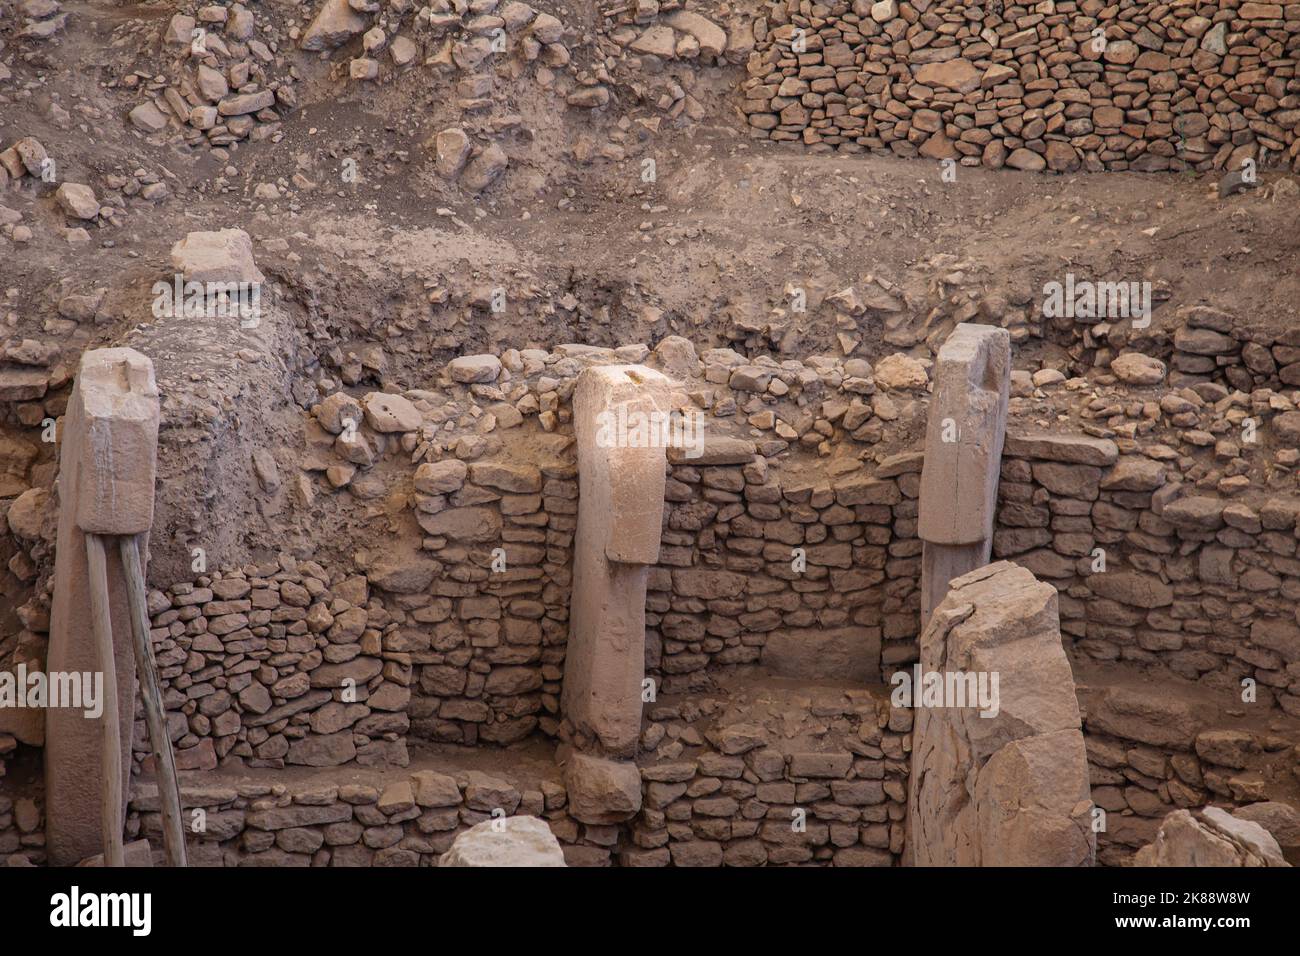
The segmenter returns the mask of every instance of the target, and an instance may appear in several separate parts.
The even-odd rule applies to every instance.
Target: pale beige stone
[[[62,432],[58,493],[60,506],[47,670],[86,673],[101,670],[90,621],[89,583],[85,537],[87,532],[111,535],[146,534],[152,527],[159,401],[151,360],[131,349],[103,349],[84,352],[69,403]],[[101,724],[75,708],[49,708],[46,718],[45,783],[48,851],[52,864],[70,865],[102,850],[101,809]],[[128,792],[135,691],[135,663],[124,573],[115,547],[106,549],[122,749],[123,794]]]
[[[910,857],[915,866],[1091,866],[1095,855],[1088,768],[1072,674],[1061,644],[1056,590],[1016,565],[999,561],[956,579],[921,637],[921,673],[985,674],[990,691],[992,675],[998,675],[997,694],[990,706],[945,699],[943,707],[922,706],[915,708],[908,814]]]
[[[533,816],[514,816],[501,819],[484,821],[458,834],[450,849],[439,858],[438,865],[442,867],[561,867],[566,866],[560,844],[545,822]]]
[[[1215,807],[1208,807],[1199,811],[1199,819],[1184,808],[1169,814],[1162,823],[1153,842],[1139,850],[1134,859],[1134,866],[1151,867],[1288,867],[1277,841],[1258,823],[1229,815],[1226,811]]]
[[[632,756],[640,730],[641,686],[644,674],[645,591],[649,566],[658,562],[665,483],[665,449],[661,444],[650,447],[620,447],[618,424],[644,414],[668,412],[671,381],[645,366],[588,367],[578,378],[573,403],[580,489],[569,639],[563,693],[563,713],[582,733],[597,738],[610,754]]]
[[[942,600],[950,580],[989,562],[1010,388],[1010,338],[1007,330],[963,323],[956,327],[939,352],[935,370],[933,395],[929,409],[919,508],[918,534],[923,539],[922,582],[922,628],[933,608]]]

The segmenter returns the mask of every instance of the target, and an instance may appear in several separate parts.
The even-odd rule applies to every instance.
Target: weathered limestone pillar
[[[908,861],[917,866],[1085,866],[1094,863],[1095,850],[1088,766],[1074,681],[1060,638],[1057,590],[1018,566],[1001,560],[955,579],[922,636],[920,664],[910,675],[914,717],[908,817]]]
[[[924,630],[932,611],[944,597],[951,580],[990,561],[1001,457],[1005,434],[1010,380],[1010,342],[1007,330],[964,323],[955,328],[939,352],[930,407],[920,491],[918,532],[923,541],[921,626]]]
[[[127,535],[147,533],[152,526],[159,402],[151,360],[131,349],[117,348],[84,352],[63,422],[58,482],[59,520],[47,671],[88,674],[101,671],[91,623],[86,534]],[[50,708],[46,716],[45,785],[48,851],[51,863],[65,866],[102,851],[102,727],[79,708]],[[130,747],[136,686],[135,661],[125,579],[117,547],[106,549],[119,710],[124,795],[129,792]]]
[[[666,447],[657,429],[670,410],[672,382],[660,373],[643,366],[590,367],[579,376],[572,401],[578,451],[579,501],[568,643],[562,697],[562,714],[571,727],[573,745],[579,750],[565,764],[573,803],[576,796],[580,821],[595,823],[627,818],[640,807],[640,781],[635,766],[608,759],[633,757],[640,731],[644,669],[645,597],[649,567],[659,559],[665,485]]]

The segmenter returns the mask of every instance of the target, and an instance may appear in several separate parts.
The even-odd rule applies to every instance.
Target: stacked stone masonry
[[[1009,436],[1003,463],[995,556],[1017,562],[1060,590],[1061,629],[1084,655],[1099,660],[1161,664],[1181,677],[1236,688],[1244,677],[1257,681],[1260,701],[1274,701],[1287,714],[1300,717],[1300,630],[1294,610],[1300,593],[1297,522],[1300,499],[1280,497],[1254,503],[1198,493],[1186,483],[1169,481],[1162,462],[1136,453],[1122,455],[1110,439],[1017,435]]]
[[[220,814],[272,798],[280,771],[346,766],[381,794],[396,779],[422,771],[428,746],[453,749],[441,769],[468,787],[455,747],[552,745],[558,738],[578,497],[570,402],[573,383],[588,363],[646,361],[678,371],[694,404],[709,414],[703,457],[669,454],[659,563],[650,569],[646,613],[646,670],[660,697],[646,704],[636,763],[642,776],[641,809],[629,820],[595,826],[564,813],[562,774],[521,787],[515,813],[535,810],[534,791],[570,862],[604,865],[891,864],[902,854],[912,714],[885,706],[877,681],[917,658],[920,561],[917,517],[926,370],[908,359],[748,363],[731,350],[681,354],[667,339],[655,353],[570,348],[551,357],[521,355],[522,382],[484,381],[473,357],[457,360],[455,385],[491,402],[499,430],[538,449],[528,463],[470,432],[427,427],[443,393],[406,393],[425,425],[394,395],[336,396],[313,413],[344,462],[359,437],[375,457],[410,456],[400,507],[425,534],[418,549],[361,551],[349,561],[289,557],[212,572],[149,594],[154,639],[178,761],[191,789],[246,775],[245,794],[213,805]],[[1003,452],[993,555],[1021,564],[1060,591],[1061,631],[1074,666],[1156,665],[1203,690],[1238,695],[1242,678],[1256,681],[1260,702],[1285,721],[1297,716],[1300,670],[1295,614],[1298,499],[1217,494],[1147,434],[1032,436],[1015,426]],[[1247,804],[1267,797],[1267,762],[1285,757],[1276,739],[1233,730],[1177,700],[1157,718],[1115,689],[1083,679],[1079,689],[1095,801],[1109,816],[1097,842],[1100,863],[1125,863],[1171,809],[1216,803]],[[430,865],[454,835],[492,811],[471,806],[432,841],[415,817],[395,821],[351,808],[347,823],[400,829],[346,843],[302,837],[241,825],[206,850],[208,862],[343,862],[366,859]],[[781,692],[820,725],[792,744],[779,723],[756,721],[732,708],[731,687],[747,688],[755,666],[818,690],[806,704],[798,687]],[[16,795],[0,814],[0,854],[44,860],[40,787]],[[536,393],[545,419],[514,421],[502,397],[525,403]],[[1247,406],[1280,438],[1291,434],[1289,414]],[[136,712],[136,781],[150,770],[143,719]],[[368,464],[335,467],[344,487],[366,481]],[[1176,427],[1189,389],[1159,401]],[[156,808],[136,802],[132,826],[156,828]],[[1105,572],[1091,570],[1098,547],[1105,549]],[[25,530],[28,522],[16,505],[10,523]],[[829,677],[863,690],[835,691]],[[15,745],[0,736],[0,760]]]
[[[756,22],[741,106],[754,135],[827,149],[881,152],[997,168],[1067,172],[1104,169],[1145,171],[1239,167],[1243,160],[1297,162],[1300,86],[1294,67],[1300,44],[1300,4],[1245,2],[1184,3],[1104,2],[976,3],[927,0],[861,0],[815,3],[804,0],[776,0]]]
[[[578,822],[568,813],[565,786],[550,777],[514,783],[478,770],[366,771],[351,783],[279,782],[272,777],[196,783],[193,776],[181,788],[187,819],[203,821],[189,833],[191,865],[433,866],[458,833],[497,814],[541,816],[561,843],[569,865],[680,866],[826,865],[893,866],[903,849],[911,711],[892,708],[879,692],[820,689],[802,702],[825,730],[819,743],[794,747],[755,719],[739,719],[717,698],[664,702],[647,709],[642,742],[664,742],[639,756],[644,808],[627,824],[595,825]],[[161,817],[155,788],[144,782],[132,796],[127,836],[161,841]]]
[[[1105,815],[1105,826],[1097,834],[1098,864],[1109,866],[1130,865],[1134,852],[1152,841],[1162,820],[1172,811],[1207,806],[1244,806],[1268,800],[1267,783],[1284,778],[1293,744],[1284,735],[1268,735],[1218,726],[1199,717],[1194,696],[1151,695],[1123,688],[1080,689],[1092,800]]]
[[[538,729],[545,694],[552,712],[561,670],[543,645],[544,606],[519,587],[523,569],[514,578],[473,587],[448,579],[435,583],[426,577],[419,594],[410,593],[411,582],[386,573],[383,564],[370,568],[371,577],[328,572],[316,563],[285,558],[277,563],[223,573],[151,594],[152,631],[180,769],[211,770],[229,753],[253,767],[335,766],[354,762],[363,766],[407,765],[406,736],[455,743],[511,743]],[[135,751],[148,752],[142,721],[137,726]],[[564,631],[556,629],[553,656],[563,659]]]
[[[839,476],[778,477],[748,441],[713,444],[700,459],[678,461],[670,469],[659,567],[651,573],[647,598],[647,668],[669,693],[706,687],[710,670],[758,663],[791,677],[847,676],[863,681],[879,679],[881,667],[913,660],[919,621],[920,540],[915,536],[920,455],[910,454],[890,457],[873,472],[860,468]],[[807,645],[818,643],[829,656],[821,673],[806,671]]]
[[[778,692],[765,700],[796,707],[812,724],[813,738],[781,731],[764,713],[762,691],[739,703],[710,697],[648,706],[642,741],[643,808],[630,825],[630,843],[617,859],[621,865],[728,866],[783,865],[894,866],[903,850],[912,711],[893,707],[880,691],[820,689]]]

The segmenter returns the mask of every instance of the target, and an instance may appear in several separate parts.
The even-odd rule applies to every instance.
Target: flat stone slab
[[[875,684],[880,678],[881,629],[868,627],[846,627],[833,629],[813,628],[787,628],[769,632],[759,663],[778,677],[806,679],[840,679]]]
[[[1045,434],[1019,434],[1007,433],[1004,454],[1010,457],[1099,466],[1108,466],[1115,463],[1119,456],[1118,448],[1112,440],[1078,436],[1064,436]]]

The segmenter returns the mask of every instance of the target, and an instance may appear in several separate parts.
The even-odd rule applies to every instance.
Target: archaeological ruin
[[[0,870],[455,867],[1187,868],[1287,868],[1300,864],[1300,313],[1300,3],[909,0],[303,0],[0,0],[0,839]]]

